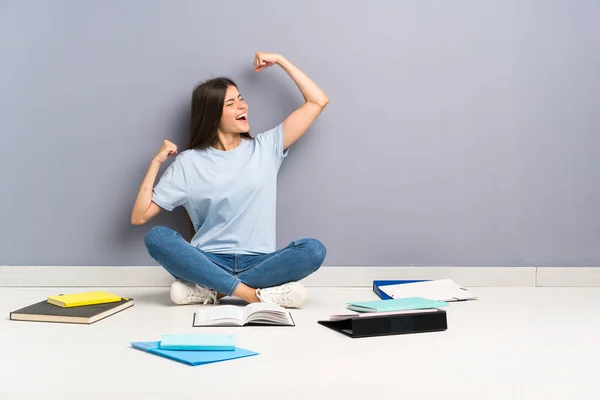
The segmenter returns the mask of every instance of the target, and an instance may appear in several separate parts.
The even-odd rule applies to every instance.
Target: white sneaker
[[[288,308],[299,308],[304,304],[308,297],[306,288],[298,282],[291,282],[279,286],[263,289],[257,289],[256,294],[259,299],[263,302],[272,303]]]
[[[180,305],[201,303],[205,305],[208,304],[218,304],[217,293],[216,291],[212,291],[198,285],[185,282],[180,280],[177,280],[171,285],[170,296],[173,302]]]

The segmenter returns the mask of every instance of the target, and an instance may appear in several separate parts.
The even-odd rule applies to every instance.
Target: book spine
[[[56,306],[62,307],[65,308],[68,306],[65,303],[57,301],[52,299],[48,299],[47,302]]]
[[[373,284],[373,291],[383,300],[388,300],[392,299],[392,298],[383,292],[377,284],[376,280]]]

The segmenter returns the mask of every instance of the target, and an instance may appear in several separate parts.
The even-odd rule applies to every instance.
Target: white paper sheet
[[[473,293],[468,291],[457,284],[450,279],[442,279],[423,282],[419,282],[385,286],[380,286],[380,290],[395,299],[409,297],[419,297],[433,300],[446,301],[448,302],[455,301],[476,299],[478,297]]]

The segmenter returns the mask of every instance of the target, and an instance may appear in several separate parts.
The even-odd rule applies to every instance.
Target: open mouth
[[[245,114],[241,114],[240,116],[236,117],[236,120],[243,121],[247,121],[247,114],[243,113]]]

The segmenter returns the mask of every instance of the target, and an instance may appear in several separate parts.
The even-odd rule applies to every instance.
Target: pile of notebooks
[[[382,299],[377,301],[357,302],[346,303],[346,308],[355,312],[345,314],[331,315],[329,319],[317,322],[322,325],[352,338],[404,334],[410,333],[443,331],[448,328],[447,315],[443,308],[448,306],[448,302],[461,301],[476,299],[475,295],[448,279],[428,281],[374,281],[373,290]]]
[[[88,292],[50,296],[46,299],[37,303],[30,305],[10,313],[10,320],[23,321],[48,322],[84,324],[91,324],[133,306],[133,299],[129,298],[123,298],[114,294],[101,291]]]
[[[229,360],[257,355],[258,353],[235,346],[235,337],[231,335],[205,334],[168,334],[162,336],[161,341],[147,342],[132,342],[131,346],[136,349],[183,363],[194,366]]]

